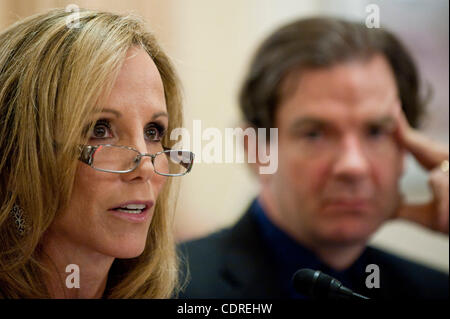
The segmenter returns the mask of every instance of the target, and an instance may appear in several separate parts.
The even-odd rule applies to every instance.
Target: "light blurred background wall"
[[[136,13],[144,17],[177,67],[184,87],[186,125],[192,132],[193,120],[201,120],[202,128],[216,127],[223,133],[226,127],[236,127],[241,123],[237,103],[237,93],[249,61],[257,45],[277,27],[295,18],[318,14],[332,15],[364,21],[367,15],[365,6],[372,2],[380,7],[381,25],[388,27],[399,35],[413,54],[425,79],[434,89],[434,96],[422,129],[427,135],[448,144],[449,136],[449,100],[448,89],[449,81],[448,0],[428,0],[275,0],[132,0],[122,1],[100,0],[0,0],[0,30],[21,18],[56,7],[65,7],[71,3],[82,7],[124,13]],[[245,164],[215,164],[197,163],[191,173],[183,178],[175,221],[175,231],[180,241],[205,235],[217,229],[231,225],[241,216],[249,203],[258,192],[258,185]],[[397,221],[384,225],[371,240],[373,244],[448,272],[449,268],[449,238],[405,222]],[[410,201],[424,201],[430,197],[426,174],[413,159],[408,158],[406,174],[402,181],[402,188]]]

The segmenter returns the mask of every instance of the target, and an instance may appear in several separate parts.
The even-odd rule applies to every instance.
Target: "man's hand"
[[[397,129],[396,133],[398,140],[402,146],[412,154],[416,159],[429,173],[429,184],[432,190],[433,198],[431,202],[425,204],[415,205],[404,203],[401,204],[397,212],[396,217],[406,219],[422,225],[430,229],[444,233],[449,235],[449,184],[448,161],[449,155],[448,146],[432,141],[410,126],[400,106],[397,113]]]

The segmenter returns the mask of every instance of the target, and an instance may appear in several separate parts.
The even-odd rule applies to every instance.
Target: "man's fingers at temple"
[[[449,234],[448,226],[449,214],[449,184],[448,175],[444,173],[438,169],[432,171],[430,175],[429,183],[434,195],[434,201],[436,209],[436,229],[441,232]]]
[[[401,143],[417,160],[424,168],[430,170],[436,167],[445,160],[448,159],[449,155],[448,146],[433,141],[428,138],[415,129],[411,128],[403,112],[399,107],[397,114],[397,136]]]

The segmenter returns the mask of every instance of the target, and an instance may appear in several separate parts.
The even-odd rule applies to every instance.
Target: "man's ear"
[[[263,184],[267,182],[272,174],[261,174],[261,167],[267,166],[267,164],[262,164],[259,155],[258,136],[257,134],[258,130],[254,127],[247,123],[240,126],[244,131],[249,128],[256,130],[256,138],[254,139],[250,138],[249,135],[244,135],[244,140],[243,138],[244,145],[245,159],[247,164],[250,168],[253,173],[258,179]],[[271,143],[268,140],[267,143]]]
[[[255,175],[258,175],[259,170],[258,155],[258,147],[256,139],[250,139],[248,135],[244,135],[243,143],[244,143],[245,160],[247,164]],[[245,123],[240,126],[243,131],[244,131],[249,128],[251,129],[255,129],[255,128],[247,123]],[[251,162],[250,158],[254,158],[257,159],[255,163]]]

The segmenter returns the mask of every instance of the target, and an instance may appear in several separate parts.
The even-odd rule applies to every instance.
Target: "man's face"
[[[289,92],[285,94],[275,114],[275,126],[279,128],[279,170],[263,182],[263,189],[268,190],[278,213],[277,220],[295,236],[311,243],[346,244],[365,241],[396,209],[399,197],[398,182],[403,170],[403,153],[394,136],[395,124],[395,112],[399,105],[395,80],[387,61],[379,54],[366,61],[353,61],[322,69],[303,70],[300,77],[289,77],[285,84]]]

